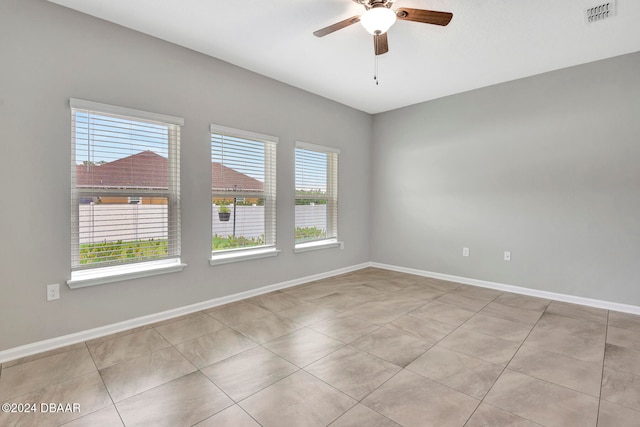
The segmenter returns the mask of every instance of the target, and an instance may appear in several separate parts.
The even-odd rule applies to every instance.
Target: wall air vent
[[[605,3],[585,9],[585,18],[587,23],[591,23],[599,21],[615,16],[615,1],[612,1]]]

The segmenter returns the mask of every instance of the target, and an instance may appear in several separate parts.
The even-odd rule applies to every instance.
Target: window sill
[[[249,249],[234,251],[230,251],[223,253],[213,253],[211,258],[209,261],[210,265],[213,266],[230,263],[276,256],[281,252],[274,247],[269,248]]]
[[[128,265],[106,267],[72,272],[71,279],[66,282],[69,288],[73,289],[103,284],[157,275],[182,271],[186,265],[180,262],[180,259],[169,259],[171,260],[152,261]]]
[[[343,249],[345,243],[340,242],[335,239],[326,240],[304,243],[299,244],[295,245],[294,250],[295,253],[299,253],[311,251],[316,250],[333,248],[340,247],[340,249]]]

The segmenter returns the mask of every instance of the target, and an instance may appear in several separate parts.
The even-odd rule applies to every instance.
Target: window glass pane
[[[129,197],[112,197],[107,195],[80,199],[79,212],[79,224],[80,266],[117,264],[129,261],[142,261],[165,258],[168,254],[168,202],[167,198]],[[137,203],[127,202],[129,198],[134,200],[139,199]]]
[[[218,135],[212,135],[212,191],[263,191],[265,179],[265,159],[264,155],[265,147],[263,142]]]
[[[72,108],[73,129],[72,172],[73,181],[72,190],[72,270],[91,268],[174,257],[180,255],[179,172],[179,126],[111,114]]]
[[[296,149],[296,196],[309,195],[325,195],[327,190],[327,153],[316,152],[302,149]]]
[[[295,210],[295,220],[296,224],[295,241],[299,243],[327,238],[327,199],[296,199]]]
[[[295,243],[303,243],[317,240],[337,238],[337,152],[326,152],[297,147],[295,151],[295,228]]]
[[[212,202],[212,252],[275,245],[275,143],[230,135],[211,133]]]
[[[167,125],[156,124],[80,111],[75,111],[75,147],[76,183],[77,187],[92,188],[168,188],[167,160],[168,156],[168,137],[169,129]]]
[[[214,198],[212,206],[212,250],[216,251],[261,246],[265,245],[265,214],[264,198],[247,197],[245,198],[236,198],[235,203],[233,198]]]

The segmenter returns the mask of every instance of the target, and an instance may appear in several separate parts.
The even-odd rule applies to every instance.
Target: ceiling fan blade
[[[400,8],[396,10],[396,15],[398,19],[444,26],[448,25],[454,14],[447,12],[441,12],[428,10],[408,8]]]
[[[360,16],[354,16],[344,20],[331,25],[316,31],[313,34],[317,37],[322,37],[336,31],[356,23],[360,21]]]
[[[378,35],[374,35],[374,45],[375,55],[381,55],[387,53],[389,49],[388,46],[388,42],[387,33],[385,33]]]

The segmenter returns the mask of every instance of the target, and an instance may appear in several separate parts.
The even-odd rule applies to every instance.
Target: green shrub
[[[312,240],[324,238],[326,237],[326,230],[319,228],[315,227],[296,227],[295,236],[295,240],[296,242],[308,240]]]

